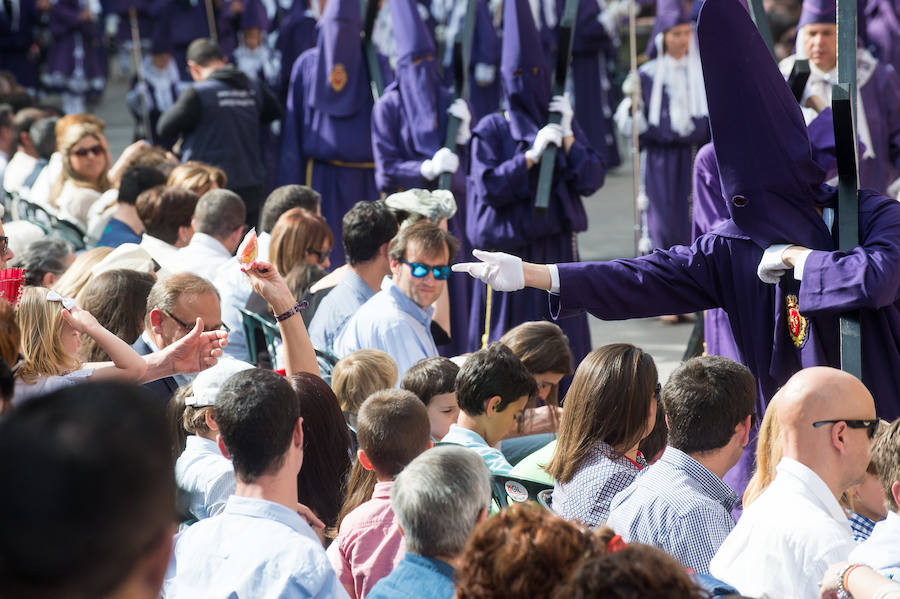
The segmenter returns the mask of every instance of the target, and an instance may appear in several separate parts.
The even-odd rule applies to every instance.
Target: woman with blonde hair
[[[60,388],[80,383],[113,380],[138,382],[147,371],[147,363],[125,342],[101,326],[90,313],[78,307],[73,300],[41,287],[27,287],[23,292],[16,314],[16,321],[21,333],[21,344],[24,358],[16,373],[15,399],[17,403]],[[81,344],[81,335],[91,336],[113,361],[85,364],[77,357]]]
[[[744,492],[742,504],[744,509],[757,499],[775,478],[776,474],[776,467],[782,456],[781,428],[778,420],[774,402],[777,398],[777,394],[767,407],[759,428],[756,444],[756,469],[746,487]]]
[[[50,206],[57,211],[59,217],[72,222],[84,231],[87,227],[88,213],[91,207],[110,186],[108,175],[112,163],[105,137],[101,129],[88,123],[76,123],[64,129],[62,136],[57,139],[57,147],[62,159],[62,171],[52,186],[49,199]]]
[[[226,188],[227,177],[224,171],[216,167],[197,161],[187,161],[173,169],[168,178],[167,185],[189,190],[200,196],[209,190]]]
[[[546,469],[554,479],[553,510],[564,518],[577,520],[586,526],[598,526],[607,520],[612,499],[630,484],[647,463],[638,448],[640,441],[651,432],[655,424],[659,387],[655,363],[650,355],[630,344],[610,344],[592,351],[578,367],[567,395],[561,422],[556,450]]]

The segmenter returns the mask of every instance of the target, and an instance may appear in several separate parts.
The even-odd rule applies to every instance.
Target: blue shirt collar
[[[364,303],[375,294],[371,287],[357,274],[352,269],[348,268],[344,276],[342,283],[348,287],[352,292],[358,296],[362,303]]]
[[[245,516],[276,521],[289,527],[299,533],[307,536],[313,534],[309,526],[298,513],[280,504],[262,499],[233,495],[228,498],[223,513]]]
[[[448,563],[442,560],[410,552],[406,552],[405,560],[437,572],[451,579],[455,577],[455,569]]]
[[[424,326],[429,328],[435,309],[431,306],[424,310],[408,297],[394,284],[389,276],[385,276],[382,282],[381,289],[389,295],[401,310],[414,318]]]
[[[699,462],[682,451],[668,445],[659,461],[675,469],[685,472],[700,485],[700,489],[706,494],[721,504],[730,512],[738,502],[738,498],[735,492],[722,480]]]

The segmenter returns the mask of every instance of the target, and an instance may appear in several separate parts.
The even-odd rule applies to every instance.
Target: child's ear
[[[357,453],[358,459],[363,468],[367,470],[374,471],[374,468],[371,463],[364,450],[358,448]]]
[[[484,401],[486,402],[484,403],[485,409],[485,414],[488,416],[493,416],[499,411],[498,407],[502,400],[501,396],[494,396]]]

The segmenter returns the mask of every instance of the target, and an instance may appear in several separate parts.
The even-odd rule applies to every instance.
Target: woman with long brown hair
[[[628,486],[647,463],[638,450],[639,443],[654,427],[659,390],[656,367],[651,356],[631,344],[610,344],[592,351],[578,367],[567,395],[555,453],[546,469],[555,480],[553,506],[555,512],[568,519],[575,519],[591,527],[604,523],[608,517],[610,504],[614,496]]]

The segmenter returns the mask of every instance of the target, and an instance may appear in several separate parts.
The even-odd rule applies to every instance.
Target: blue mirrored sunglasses
[[[412,275],[417,278],[424,278],[430,270],[436,280],[447,280],[451,273],[451,268],[448,266],[433,266],[421,263],[414,263],[404,260],[403,263],[410,266]]]

